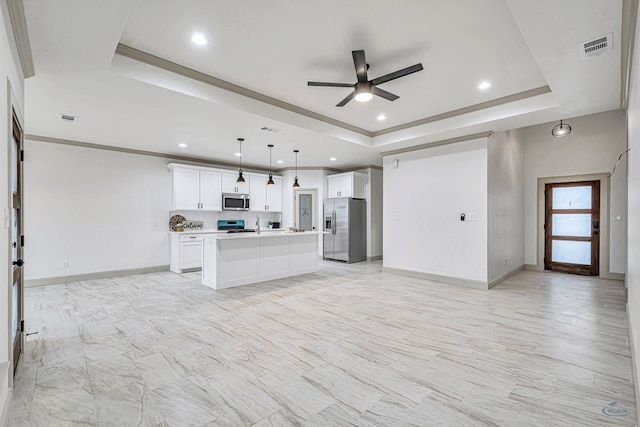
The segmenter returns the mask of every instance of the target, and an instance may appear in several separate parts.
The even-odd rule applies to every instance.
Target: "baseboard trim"
[[[635,343],[633,338],[634,334],[632,328],[630,307],[627,301],[626,309],[628,328],[630,347],[632,367],[632,381],[634,386],[634,390],[636,398],[636,413],[640,415],[640,399],[638,398],[640,395],[639,383],[638,372],[636,368],[636,362]]]
[[[12,397],[12,393],[9,387],[10,366],[9,362],[0,363],[0,427],[6,427],[9,425],[10,413]]]
[[[488,287],[490,289],[504,281],[514,276],[519,273],[525,269],[525,265],[523,264],[511,270],[499,277],[489,282]]]
[[[387,267],[383,267],[382,272],[417,278],[463,286],[476,289],[487,289],[487,282],[473,280],[449,276],[439,275],[409,270],[399,269]]]
[[[375,256],[367,257],[366,261],[378,261],[383,259],[382,255],[379,255]]]
[[[163,265],[159,266],[107,271],[74,275],[62,276],[25,280],[25,287],[35,287],[72,282],[81,281],[102,279],[114,277],[160,272],[169,270],[169,265]]]
[[[543,271],[543,269],[542,268],[535,264],[524,264],[524,269],[530,271]]]

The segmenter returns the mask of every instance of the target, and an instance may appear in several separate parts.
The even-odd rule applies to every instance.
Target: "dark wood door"
[[[22,187],[23,133],[14,111],[12,129],[11,160],[12,211],[11,249],[12,253],[11,259],[12,281],[11,288],[12,302],[12,312],[11,326],[13,345],[13,367],[15,375],[22,350],[24,326],[23,305],[23,283],[24,279],[23,268],[23,252],[24,238],[23,234]]]
[[[591,181],[545,184],[545,257],[544,261],[545,269],[575,274],[595,276],[599,275],[600,209],[600,181]]]

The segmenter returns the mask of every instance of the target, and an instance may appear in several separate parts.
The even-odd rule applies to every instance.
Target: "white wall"
[[[384,194],[383,199],[383,267],[483,282],[487,283],[487,138],[479,139],[385,157],[383,161],[384,172],[383,177]],[[466,221],[460,221],[460,215],[463,211],[468,216]],[[399,159],[399,168],[393,168],[393,159]],[[471,215],[477,215],[477,221],[469,221]]]
[[[640,371],[640,343],[638,339],[638,331],[640,327],[640,198],[640,79],[639,75],[640,67],[640,27],[637,28],[635,38],[627,120],[628,126],[628,145],[631,149],[628,154],[628,214],[627,257],[626,282],[628,289],[628,312],[634,359],[634,382],[636,389],[636,405],[640,407],[640,400],[638,396],[638,386],[640,379],[638,375]],[[637,19],[640,24],[640,11]]]
[[[550,133],[552,128],[556,123],[548,123],[524,128],[524,142],[525,174],[524,178],[525,212],[525,263],[531,265],[542,265],[542,260],[537,259],[538,178],[558,177],[604,173],[610,173],[619,156],[626,148],[627,137],[624,110],[615,110],[566,120],[572,127],[572,134],[562,139],[553,138]],[[626,206],[626,195],[625,160],[620,165],[610,181],[610,207],[609,211],[610,225],[610,273],[624,273],[625,254]],[[609,183],[602,182],[603,187]],[[614,220],[619,216],[621,220]]]
[[[522,130],[513,130],[506,132],[500,132],[489,137],[488,146],[488,282],[504,277],[515,270],[524,266],[524,158],[523,135]]]
[[[368,170],[367,207],[367,228],[368,232],[367,245],[367,258],[375,258],[382,257],[383,251],[383,171],[375,168],[369,168]]]
[[[25,256],[28,261],[26,280],[99,272],[162,266],[169,264],[168,223],[171,194],[171,175],[166,166],[168,160],[161,158],[34,141],[25,141]],[[70,267],[62,268],[66,260]]]
[[[24,81],[20,65],[15,52],[15,45],[5,2],[0,5],[1,16],[0,23],[0,132],[2,144],[0,151],[0,163],[3,171],[0,175],[0,207],[3,213],[9,211],[11,207],[9,174],[10,168],[10,157],[8,153],[11,145],[12,113],[12,107],[18,111],[24,128]],[[1,281],[5,284],[0,294],[0,424],[4,422],[8,416],[8,406],[10,399],[10,392],[9,387],[12,383],[12,345],[10,321],[12,315],[11,282],[12,284],[11,272],[8,265],[10,236],[8,227],[2,226],[0,231],[0,277],[6,277]]]

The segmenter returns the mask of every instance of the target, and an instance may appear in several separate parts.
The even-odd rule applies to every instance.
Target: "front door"
[[[23,269],[23,240],[22,223],[23,217],[22,206],[22,131],[14,111],[13,116],[11,152],[11,175],[12,197],[12,233],[11,244],[12,254],[11,258],[12,280],[12,296],[11,325],[13,348],[13,362],[14,376],[17,369],[19,358],[22,351],[23,337],[23,282],[24,278]]]
[[[599,276],[600,199],[600,181],[585,181],[581,182],[555,183],[545,184],[545,270],[551,270],[575,274]]]

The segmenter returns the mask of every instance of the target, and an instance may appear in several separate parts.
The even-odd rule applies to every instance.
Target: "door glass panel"
[[[11,239],[12,245],[12,261],[16,261],[18,258],[18,210],[13,208],[12,213],[12,241]]]
[[[591,242],[574,241],[554,240],[552,243],[552,261],[556,262],[577,264],[590,265],[591,263]]]
[[[303,229],[308,231],[312,230],[312,219],[311,215],[312,207],[312,196],[309,194],[299,194],[299,227]]]
[[[592,186],[576,186],[574,187],[557,187],[553,188],[552,209],[591,209],[591,204]]]
[[[591,235],[591,214],[552,214],[552,234],[555,236],[570,236],[587,237]]]
[[[18,284],[17,282],[13,284],[12,307],[12,343],[14,343],[18,335],[18,314],[19,310],[18,301]]]
[[[14,166],[11,169],[11,186],[13,194],[18,192],[18,169]],[[17,143],[14,138],[12,138],[11,151],[11,165],[18,165],[17,164],[17,155],[18,157],[17,148]]]

